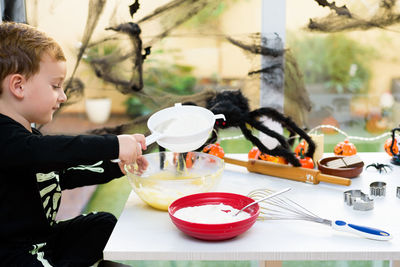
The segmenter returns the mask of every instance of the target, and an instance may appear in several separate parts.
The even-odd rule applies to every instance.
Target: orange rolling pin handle
[[[322,182],[330,183],[335,184],[348,186],[351,184],[351,180],[350,179],[336,176],[328,175],[320,173],[317,177],[318,180]]]
[[[317,184],[320,182],[316,179],[319,173],[318,170],[299,167],[295,167],[288,165],[271,162],[261,160],[257,160],[249,159],[247,169],[252,172],[260,173],[268,175],[292,180]]]

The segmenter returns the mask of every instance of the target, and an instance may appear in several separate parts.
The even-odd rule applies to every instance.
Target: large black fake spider
[[[377,163],[373,163],[366,166],[366,169],[370,168],[368,167],[373,167],[380,173],[382,173],[384,171],[386,173],[388,173],[388,170],[392,171],[393,167],[387,164]]]
[[[207,101],[206,108],[216,114],[224,114],[227,121],[217,120],[215,124],[213,133],[204,145],[216,142],[219,129],[224,129],[232,127],[239,127],[246,139],[259,148],[261,152],[275,156],[281,156],[294,166],[302,166],[292,151],[286,138],[282,135],[266,127],[260,120],[261,117],[265,116],[279,123],[291,133],[296,133],[309,144],[308,150],[304,156],[313,157],[316,147],[310,136],[297,126],[292,120],[276,110],[268,107],[264,107],[250,111],[248,100],[239,90],[227,90],[218,93],[213,97]],[[280,144],[272,149],[267,148],[257,137],[252,134],[251,127],[267,135],[276,139]]]

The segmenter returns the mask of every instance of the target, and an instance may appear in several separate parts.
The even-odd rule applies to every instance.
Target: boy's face
[[[40,69],[38,73],[28,79],[24,85],[24,90],[25,94],[24,98],[25,114],[27,120],[31,123],[45,124],[51,121],[53,117],[53,113],[60,107],[60,104],[65,102],[67,98],[63,90],[62,85],[66,76],[66,62],[62,61],[57,61],[46,54],[42,58],[40,65]]]

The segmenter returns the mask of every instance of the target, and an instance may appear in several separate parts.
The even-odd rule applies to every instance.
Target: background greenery
[[[376,55],[376,53],[372,47],[363,45],[343,34],[331,34],[326,36],[316,35],[303,35],[300,37],[293,33],[288,33],[288,44],[296,59],[303,74],[304,78],[306,84],[323,84],[327,93],[364,93],[368,92],[368,84],[370,77],[370,69],[369,64]]]
[[[197,83],[197,78],[194,76],[193,71],[194,67],[180,64],[172,63],[163,59],[166,55],[174,55],[174,53],[179,51],[166,51],[162,49],[152,51],[152,57],[153,58],[146,60],[146,65],[144,66],[143,77],[144,90],[156,94],[161,91],[162,92],[178,95],[189,95],[195,93],[195,87]],[[133,118],[151,113],[154,103],[143,98],[140,98],[140,94],[136,94],[130,96],[125,102],[127,114]]]

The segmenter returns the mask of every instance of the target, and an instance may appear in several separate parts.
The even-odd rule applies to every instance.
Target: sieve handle
[[[164,134],[157,132],[155,132],[151,134],[145,138],[146,142],[146,146],[148,146],[152,144],[161,138],[165,136]]]
[[[341,220],[337,220],[333,222],[332,223],[332,228],[336,230],[341,231],[353,233],[360,236],[371,239],[384,241],[392,239],[392,235],[385,231],[379,229],[363,226],[351,224],[349,224]]]

